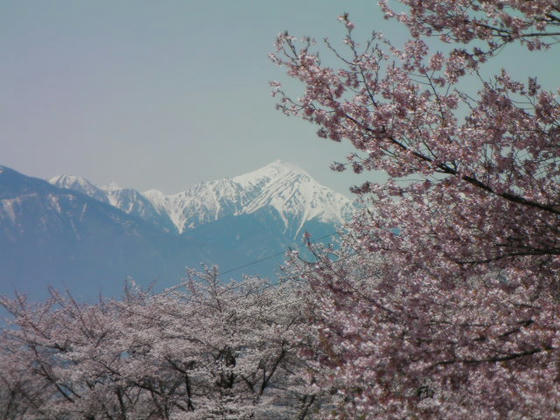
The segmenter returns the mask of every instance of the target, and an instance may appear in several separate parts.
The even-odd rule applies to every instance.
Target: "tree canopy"
[[[524,47],[527,62],[533,50],[547,49],[551,55],[559,34],[560,7],[556,1],[407,1],[379,3],[386,17],[407,25],[411,38],[400,47],[378,32],[362,43],[353,38],[354,25],[348,14],[340,17],[347,30],[344,50],[336,50],[327,40],[323,48],[310,37],[300,40],[287,33],[280,34],[273,60],[304,85],[302,94],[296,100],[275,83],[273,92],[280,98],[278,106],[285,114],[297,116],[319,126],[317,136],[351,143],[355,151],[332,167],[336,170],[385,171],[389,178],[385,183],[367,182],[352,189],[364,202],[365,209],[352,220],[341,251],[317,252],[318,264],[292,260],[293,274],[305,278],[313,291],[307,296],[318,344],[312,357],[318,381],[327,386],[334,379],[340,396],[333,418],[556,418],[560,410],[559,388],[560,204],[560,109],[557,92],[539,86],[537,66],[527,81],[515,81],[506,68],[484,79],[481,69],[513,44]],[[318,50],[329,50],[338,60],[338,69],[322,64]],[[474,92],[464,89],[465,76],[478,81]]]

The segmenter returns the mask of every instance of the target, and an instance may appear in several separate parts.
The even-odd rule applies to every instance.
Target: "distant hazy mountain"
[[[167,287],[181,280],[186,266],[197,266],[201,263],[218,264],[226,271],[279,253],[290,246],[300,246],[303,233],[308,230],[317,238],[333,232],[351,212],[350,200],[315,182],[307,173],[292,165],[277,161],[256,171],[230,179],[215,180],[190,187],[178,194],[166,195],[153,189],[144,193],[112,185],[99,187],[78,176],[57,176],[48,182],[26,176],[0,165],[0,274],[0,293],[10,293],[16,289],[38,296],[43,296],[48,285],[70,289],[74,294],[91,297],[100,292],[106,295],[118,295],[126,278],[133,277],[140,285],[155,282],[157,288]],[[230,274],[224,280],[246,273],[274,276],[282,259],[279,255]]]

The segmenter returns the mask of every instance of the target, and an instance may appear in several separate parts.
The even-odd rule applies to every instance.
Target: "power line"
[[[290,248],[286,248],[281,251],[271,255],[265,256],[239,266],[233,267],[219,273],[219,276],[222,276],[226,274],[246,268],[271,259],[276,258],[282,255],[285,255],[286,252],[290,250]],[[320,237],[316,238],[317,241],[340,234],[336,231],[329,233]]]

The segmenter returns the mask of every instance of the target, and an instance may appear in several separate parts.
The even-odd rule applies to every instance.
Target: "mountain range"
[[[122,291],[125,280],[132,277],[139,285],[154,284],[156,289],[172,286],[183,278],[186,266],[198,268],[201,264],[218,264],[227,275],[224,281],[240,276],[244,273],[276,277],[283,253],[289,247],[301,247],[303,234],[308,231],[315,238],[329,237],[351,215],[353,207],[347,198],[319,184],[306,172],[288,163],[276,161],[260,169],[232,178],[209,181],[188,187],[180,193],[168,195],[156,190],[141,192],[115,185],[97,186],[80,176],[59,175],[47,181],[27,176],[0,165],[0,247],[1,251],[0,294],[11,294],[16,290],[39,298],[45,296],[48,286],[70,290],[74,295],[91,298],[100,293],[106,296],[118,295]]]

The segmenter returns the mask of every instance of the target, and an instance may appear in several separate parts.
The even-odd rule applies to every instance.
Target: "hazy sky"
[[[315,138],[315,127],[295,118],[287,118],[275,109],[267,81],[285,79],[281,70],[270,62],[267,55],[273,50],[275,35],[286,29],[297,35],[327,36],[339,41],[345,34],[336,17],[347,10],[363,34],[375,28],[395,37],[395,23],[384,22],[374,0],[286,0],[280,1],[258,0],[149,0],[53,0],[45,1],[16,0],[0,2],[0,128],[0,163],[27,174],[46,178],[60,174],[83,175],[98,184],[113,182],[143,190],[155,188],[170,194],[196,182],[244,173],[278,159],[289,161],[307,170],[320,182],[342,192],[359,179],[331,173],[327,167],[332,160],[343,160],[350,147]],[[548,72],[556,78],[558,63],[556,59]]]

